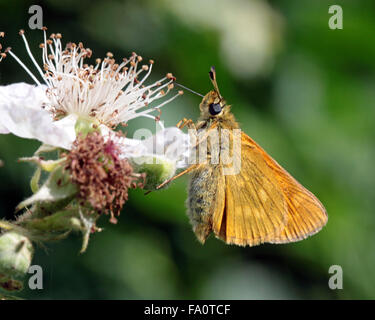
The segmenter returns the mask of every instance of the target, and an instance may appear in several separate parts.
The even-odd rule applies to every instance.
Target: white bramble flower
[[[112,215],[110,221],[114,223],[128,197],[128,189],[139,187],[152,191],[175,174],[177,169],[187,166],[187,159],[190,148],[189,136],[177,128],[165,128],[159,121],[162,130],[144,140],[129,138],[115,130],[118,125],[126,125],[129,120],[139,117],[145,117],[160,120],[160,108],[180,95],[181,91],[167,99],[159,100],[172,90],[175,78],[169,73],[163,79],[148,85],[144,84],[151,73],[153,62],[140,66],[142,58],[134,53],[118,65],[110,52],[103,60],[97,59],[95,65],[86,64],[85,59],[91,57],[92,51],[81,44],[68,43],[64,50],[61,42],[62,34],[53,34],[48,38],[44,27],[44,40],[40,47],[42,51],[42,67],[36,62],[22,29],[20,33],[28,53],[39,75],[35,76],[9,48],[3,51],[0,43],[0,62],[8,55],[12,56],[26,71],[37,85],[18,83],[0,87],[0,134],[11,133],[24,138],[39,139],[43,144],[32,157],[21,158],[20,160],[37,164],[37,169],[30,182],[33,194],[18,205],[15,210],[25,209],[27,213],[15,222],[17,232],[7,232],[0,239],[0,287],[18,289],[22,287],[22,283],[12,278],[15,271],[19,277],[24,275],[31,261],[33,250],[31,241],[55,240],[73,230],[80,230],[83,234],[82,253],[86,249],[91,233],[100,230],[95,223],[101,213]],[[24,240],[24,265],[16,271],[12,263],[21,256],[6,254],[10,243],[14,247],[15,241]],[[63,148],[69,151],[59,152],[58,159],[44,160],[40,153],[52,151],[55,147]],[[50,173],[43,183],[39,185],[42,170]],[[27,231],[28,238],[17,237],[18,230]],[[52,219],[46,224],[44,218]],[[157,100],[155,107],[150,105]],[[5,36],[0,31],[0,38]]]
[[[107,126],[113,127],[137,117],[142,116],[154,118],[150,113],[168,103],[178,96],[181,92],[153,108],[148,107],[152,102],[165,96],[173,87],[174,76],[170,73],[160,80],[145,87],[144,83],[152,72],[153,60],[149,60],[149,65],[143,65],[139,68],[142,57],[133,52],[129,59],[124,58],[120,64],[116,63],[112,53],[108,52],[106,59],[96,59],[96,65],[85,64],[85,59],[93,56],[90,48],[84,48],[83,44],[68,43],[64,50],[61,41],[61,34],[51,34],[47,40],[46,28],[43,28],[44,36],[44,42],[39,45],[42,50],[43,69],[39,66],[31,52],[23,30],[19,33],[24,41],[26,49],[33,63],[48,88],[46,92],[49,102],[43,106],[58,119],[64,116],[73,114],[79,117],[90,117]],[[9,48],[4,51],[10,54],[29,74],[38,86],[42,85],[36,77]]]
[[[31,51],[23,30],[19,32],[25,44],[26,49],[42,81],[37,78],[14,53],[9,47],[3,52],[0,44],[0,62],[8,55],[12,56],[26,71],[34,81],[36,86],[23,83],[14,84],[6,86],[0,86],[0,133],[12,133],[21,137],[38,139],[44,143],[70,150],[72,144],[76,137],[75,128],[77,119],[87,119],[99,126],[105,135],[120,124],[126,125],[129,120],[139,117],[144,117],[160,120],[160,107],[170,102],[183,92],[180,91],[168,99],[159,100],[168,94],[173,88],[174,77],[170,73],[160,80],[148,85],[144,83],[151,74],[153,63],[151,59],[147,65],[141,65],[142,57],[133,53],[129,59],[124,59],[119,65],[113,58],[113,54],[108,52],[105,59],[96,59],[93,65],[85,63],[85,59],[92,56],[92,50],[84,47],[82,43],[68,43],[64,49],[61,40],[61,34],[52,34],[47,39],[46,28],[43,28],[44,40],[40,45],[42,52],[42,67],[38,64]],[[142,154],[142,149],[148,156],[152,152],[149,147],[141,146],[142,142],[131,139],[125,138],[121,141],[124,151],[124,158]],[[180,161],[183,151],[172,161]],[[151,103],[158,100],[162,102],[151,107]],[[177,139],[186,139],[182,134],[178,134]],[[0,37],[4,37],[4,33],[0,31]]]

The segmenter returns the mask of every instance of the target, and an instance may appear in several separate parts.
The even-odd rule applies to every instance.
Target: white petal
[[[152,137],[151,137],[144,142],[148,149],[149,153],[160,155],[166,158],[175,163],[177,168],[183,168],[188,166],[188,161],[190,153],[190,142],[189,135],[185,133],[176,127],[169,127],[159,131]]]
[[[110,139],[114,141],[119,147],[121,151],[120,157],[121,159],[128,158],[134,158],[142,156],[148,153],[147,148],[143,144],[143,140],[132,139],[124,137],[120,137],[113,131],[104,125],[100,125],[99,128],[105,140]]]
[[[71,145],[76,138],[75,124],[79,116],[72,114],[65,117],[60,120],[53,122],[53,125],[57,128],[63,132],[66,137],[64,137],[64,141],[65,149],[70,149]]]
[[[148,153],[147,149],[144,144],[142,140],[132,139],[124,137],[117,140],[120,146],[121,152],[120,158],[134,158],[142,156]]]
[[[48,99],[45,93],[48,86],[37,86],[24,83],[16,83],[10,85],[4,86],[0,86],[0,105],[10,105],[8,104],[16,105],[20,105],[31,108],[36,109],[41,109],[41,107],[44,103],[48,103]]]
[[[37,87],[23,83],[16,84],[0,87],[0,133],[12,133],[20,137],[25,138],[36,139],[46,144],[69,149],[75,138],[74,127],[74,120],[69,118],[54,122],[51,115],[48,111],[42,109],[42,105],[48,101],[45,93],[46,87],[42,86]]]
[[[11,132],[4,126],[0,123],[0,134],[7,134]]]

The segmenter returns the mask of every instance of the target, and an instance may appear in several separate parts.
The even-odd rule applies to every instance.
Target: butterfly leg
[[[161,188],[170,182],[196,169],[202,165],[200,164],[194,164],[196,165],[192,165],[183,171],[169,179],[163,182],[163,183],[156,187],[156,191],[157,190]]]
[[[183,118],[183,119],[178,122],[176,126],[180,129],[182,129],[186,126],[188,126],[190,128],[196,129],[195,125],[192,119]]]
[[[186,126],[188,126],[189,129],[192,129],[197,130],[196,126],[192,119],[183,118],[183,119],[178,122],[176,126],[178,127],[176,128],[182,129]],[[203,141],[209,136],[209,130],[211,130],[217,127],[218,124],[217,123],[213,123],[206,131],[204,135],[201,138],[195,145],[194,147],[195,147],[201,143]]]

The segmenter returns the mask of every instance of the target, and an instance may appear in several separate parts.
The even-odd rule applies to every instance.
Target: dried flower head
[[[84,137],[81,136],[76,139],[70,152],[67,156],[68,162],[66,168],[70,171],[72,182],[78,185],[79,189],[79,197],[81,205],[88,206],[96,212],[100,213],[111,214],[111,223],[116,223],[117,219],[114,217],[119,215],[122,208],[128,197],[128,188],[142,187],[142,183],[138,182],[144,176],[134,173],[132,168],[127,159],[120,159],[118,146],[111,140],[104,140],[103,136],[97,132],[93,132]]]

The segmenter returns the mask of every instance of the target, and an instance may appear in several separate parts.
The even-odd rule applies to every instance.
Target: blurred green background
[[[195,238],[185,213],[187,177],[179,179],[168,189],[145,196],[143,190],[133,190],[116,226],[109,224],[105,216],[98,221],[105,231],[94,235],[85,254],[79,255],[81,240],[78,235],[37,250],[33,263],[44,267],[44,290],[25,290],[19,296],[36,299],[337,299],[375,299],[375,251],[374,242],[375,220],[375,147],[375,1],[348,1],[287,0],[279,1],[243,0],[136,1],[104,0],[35,1],[0,0],[0,30],[7,33],[3,46],[12,46],[14,52],[31,66],[17,30],[24,28],[33,50],[38,56],[42,33],[28,29],[28,9],[31,4],[41,4],[49,32],[61,32],[65,41],[82,42],[93,50],[93,57],[102,57],[109,50],[119,59],[135,51],[146,59],[155,59],[154,79],[172,71],[181,83],[203,94],[211,89],[208,74],[209,66],[216,65],[220,89],[244,130],[271,154],[282,165],[317,196],[327,208],[329,219],[327,226],[318,234],[304,241],[286,245],[263,245],[252,248],[229,246],[211,237],[203,247]],[[5,162],[0,171],[0,217],[13,218],[14,207],[31,193],[27,184],[33,172],[30,165],[17,163],[17,157],[32,155],[39,143],[8,135],[0,137],[0,158]],[[197,119],[200,98],[187,93],[164,108],[162,118],[166,126],[172,126],[184,117]],[[6,58],[0,65],[0,85],[23,81],[33,82],[14,60]],[[330,4],[341,4],[344,14],[344,30],[331,30],[328,26]],[[330,265],[341,265],[344,275],[343,290],[331,290],[328,286]],[[141,119],[130,122],[129,133],[142,126],[155,128],[153,121]]]

